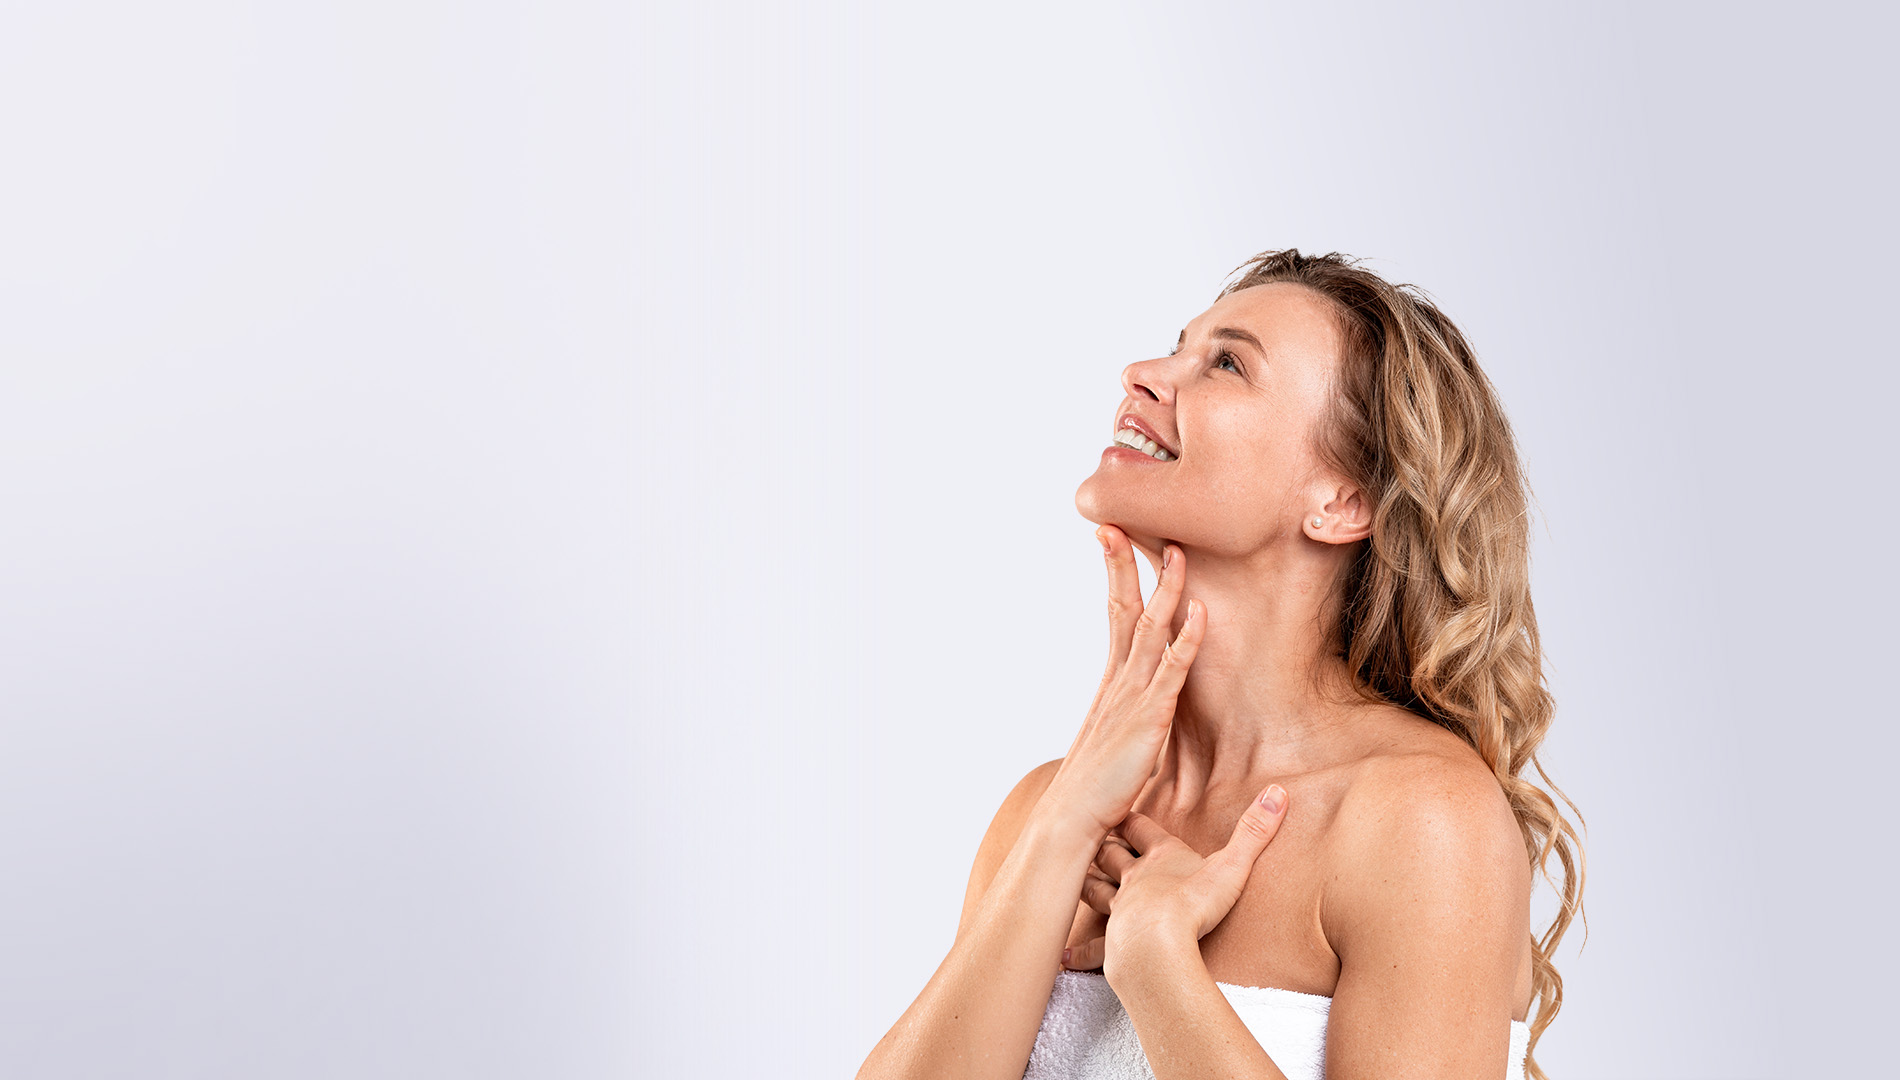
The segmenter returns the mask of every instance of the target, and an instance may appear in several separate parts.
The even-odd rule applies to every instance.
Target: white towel
[[[1131,1021],[1105,977],[1095,972],[1060,971],[1024,1075],[1026,1080],[1155,1080]],[[1326,1026],[1332,1000],[1328,997],[1274,988],[1250,987],[1216,982],[1242,1021],[1288,1080],[1323,1080]],[[1523,1080],[1530,1027],[1521,1021],[1512,1021],[1510,1063],[1506,1080]]]

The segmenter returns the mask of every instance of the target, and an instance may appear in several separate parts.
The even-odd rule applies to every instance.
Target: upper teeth
[[[1113,441],[1117,444],[1137,449],[1159,460],[1166,461],[1174,460],[1174,456],[1153,441],[1148,439],[1133,427],[1125,427],[1117,430]]]

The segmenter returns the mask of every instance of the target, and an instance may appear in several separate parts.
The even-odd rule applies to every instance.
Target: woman
[[[1272,1077],[1543,1077],[1528,1052],[1561,1004],[1561,982],[1549,958],[1579,907],[1582,869],[1579,837],[1549,796],[1522,776],[1551,722],[1528,583],[1526,494],[1512,437],[1495,395],[1459,331],[1428,301],[1339,257],[1287,251],[1260,254],[1182,334],[1172,354],[1127,366],[1114,440],[1075,498],[1103,545],[1109,573],[1110,658],[1096,698],[1067,756],[1030,771],[1003,802],[976,855],[954,946],[915,1001],[870,1054],[859,1077]],[[1554,852],[1562,866],[1561,910],[1540,941],[1529,930],[1532,878]],[[1158,585],[1143,605],[1134,552],[1155,565]]]

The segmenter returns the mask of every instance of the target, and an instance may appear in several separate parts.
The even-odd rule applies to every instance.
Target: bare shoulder
[[[1037,803],[1047,789],[1064,759],[1055,759],[1031,769],[1010,791],[995,814],[980,844],[972,866],[958,927],[959,937],[998,869],[1014,846]]]
[[[1472,1018],[1516,1019],[1526,1014],[1531,983],[1529,912],[1532,875],[1521,834],[1502,787],[1476,752],[1455,735],[1427,721],[1401,723],[1388,719],[1380,725],[1393,736],[1353,765],[1335,819],[1320,903],[1320,927],[1340,966],[1328,1026],[1328,1072],[1357,1076],[1386,1074],[1405,1062],[1434,1062],[1460,1076],[1494,1070],[1508,1050],[1509,1024]]]
[[[1532,875],[1518,824],[1502,787],[1475,750],[1445,729],[1422,721],[1399,728],[1403,735],[1354,765],[1332,824],[1331,867],[1321,913],[1327,936],[1336,947],[1350,945],[1355,926],[1389,919],[1399,908],[1418,916],[1420,907],[1469,909],[1485,899],[1498,914],[1515,907],[1519,892],[1527,905]]]

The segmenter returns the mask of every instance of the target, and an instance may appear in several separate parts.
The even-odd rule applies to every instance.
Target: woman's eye
[[[1240,373],[1236,357],[1230,352],[1222,352],[1217,359],[1217,367],[1224,363],[1231,363],[1235,365],[1233,370]]]

